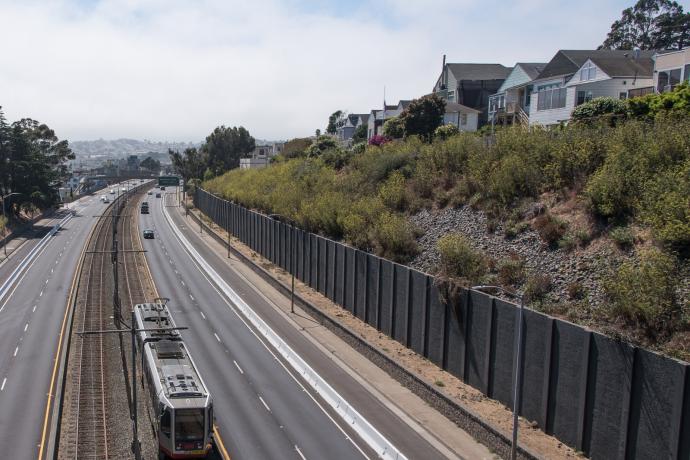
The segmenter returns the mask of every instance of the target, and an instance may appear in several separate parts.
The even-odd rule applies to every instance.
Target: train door
[[[166,451],[171,452],[173,451],[172,435],[172,416],[170,408],[166,407],[163,407],[159,421],[159,448],[164,448]]]

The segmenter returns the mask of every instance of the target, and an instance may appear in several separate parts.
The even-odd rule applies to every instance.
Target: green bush
[[[434,134],[434,138],[441,140],[446,140],[453,136],[457,135],[459,132],[458,126],[451,124],[446,124],[441,126],[440,126],[435,130]]]
[[[398,214],[388,212],[384,212],[377,221],[374,228],[374,241],[377,247],[377,253],[381,256],[400,263],[406,263],[418,253],[418,247],[416,241],[414,228],[409,223],[406,218]]]
[[[606,119],[606,121],[614,122],[617,119],[623,119],[627,117],[628,109],[626,102],[617,98],[609,97],[599,97],[578,106],[573,111],[571,117],[574,122],[589,122]]]
[[[394,171],[381,186],[379,190],[379,196],[383,204],[392,210],[403,211],[405,210],[408,204],[408,200],[405,182],[405,178],[400,171]]]
[[[400,118],[396,116],[386,120],[383,126],[383,135],[389,137],[393,139],[400,139],[404,137],[405,133],[404,124]]]
[[[499,283],[504,286],[520,286],[525,280],[526,275],[525,266],[525,262],[519,257],[513,257],[499,262],[497,266],[498,278]]]
[[[631,247],[634,243],[634,236],[630,228],[626,226],[627,227],[616,227],[609,232],[609,236],[612,240],[619,248],[623,249],[627,249]]]
[[[625,262],[605,280],[604,288],[610,302],[610,310],[612,314],[643,327],[651,335],[658,333],[667,333],[680,326],[677,316],[680,312],[675,296],[678,280],[676,261],[672,256],[658,249],[652,247],[641,252],[639,256],[639,263]]]
[[[437,243],[437,247],[440,255],[440,263],[442,274],[449,277],[461,279],[471,284],[479,283],[487,272],[487,265],[486,256],[479,251],[474,250],[464,236],[458,233],[450,233],[440,238]]]

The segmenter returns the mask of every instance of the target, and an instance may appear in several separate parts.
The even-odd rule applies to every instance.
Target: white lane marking
[[[54,273],[54,268],[51,268],[51,273]]]
[[[193,296],[190,294],[189,296],[192,301],[194,301],[195,300]]]
[[[33,312],[35,312],[37,307],[38,306],[34,305],[32,311]]]
[[[24,332],[26,332],[28,328],[28,325],[30,324],[26,323],[24,328]]]
[[[302,460],[306,460],[306,458],[301,451],[297,445],[294,446],[294,447],[297,453],[298,453]]]
[[[19,349],[18,345],[15,349],[13,356],[16,357],[16,356],[18,352],[18,347]]]
[[[200,313],[203,319],[206,320],[206,317],[204,313],[202,312],[204,311],[200,311]]]
[[[217,334],[218,333],[214,333],[214,335],[218,342],[221,342],[221,340]]]
[[[7,380],[7,378],[4,378],[1,386],[0,387],[0,391],[3,391]]]
[[[268,412],[271,412],[271,410],[270,408],[261,396],[259,396],[259,398],[262,403]]]
[[[49,280],[47,279],[46,278],[45,284],[47,285]]]
[[[244,373],[242,369],[237,362],[238,361],[233,360],[234,363],[238,370],[241,374],[245,374]]]
[[[43,293],[43,290],[42,290],[39,295],[39,297],[42,297]]]
[[[183,286],[185,286],[185,284],[183,280],[180,281]]]

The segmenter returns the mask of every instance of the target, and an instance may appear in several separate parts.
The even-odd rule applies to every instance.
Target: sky
[[[76,140],[131,138],[164,141],[201,141],[217,126],[244,126],[258,139],[278,140],[311,135],[319,127],[323,132],[330,114],[339,109],[352,113],[366,113],[382,105],[384,88],[388,105],[430,93],[441,70],[443,54],[449,62],[487,62],[512,66],[516,62],[548,62],[558,49],[595,49],[605,38],[610,26],[634,0],[198,0],[194,1],[168,0],[0,0],[0,105],[9,121],[30,117],[50,125],[61,139]]]

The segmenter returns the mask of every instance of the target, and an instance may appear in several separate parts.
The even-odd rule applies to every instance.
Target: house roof
[[[542,71],[547,64],[548,63],[517,63],[515,67],[520,66],[530,79],[535,79]]]
[[[455,112],[464,113],[475,113],[479,114],[481,111],[474,109],[458,103],[450,102],[446,102],[445,113],[457,113]]]
[[[370,115],[368,114],[359,114],[359,116],[363,124],[366,124],[368,121]]]
[[[589,58],[605,72],[611,77],[618,76],[631,76],[635,75],[634,67],[635,63],[632,57],[634,52],[625,50],[559,50],[538,76],[537,79],[542,79],[562,76],[573,75]],[[655,51],[645,50],[640,52],[639,61],[651,60]],[[647,66],[642,65],[641,70]],[[651,75],[651,69],[647,74]]]
[[[447,67],[457,80],[503,80],[508,76],[512,69],[501,64],[460,63],[448,63]]]
[[[401,107],[403,110],[409,106],[412,101],[413,100],[400,100],[397,107]]]
[[[634,76],[651,78],[653,76],[654,62],[651,55],[642,55],[642,51],[637,59],[632,59],[632,53],[627,56],[613,58],[611,57],[592,57],[591,60],[610,77],[630,77]]]

